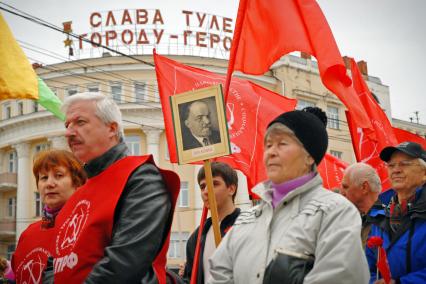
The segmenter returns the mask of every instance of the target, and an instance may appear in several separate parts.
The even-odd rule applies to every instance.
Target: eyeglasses
[[[421,165],[412,160],[403,160],[405,161],[396,162],[386,163],[387,167],[391,170],[395,169],[397,166],[401,168],[406,168],[412,166],[419,165]]]

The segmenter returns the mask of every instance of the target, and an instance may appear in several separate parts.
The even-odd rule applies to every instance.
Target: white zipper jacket
[[[253,208],[240,214],[233,227],[227,234],[216,251],[210,259],[212,277],[208,284],[230,283],[253,284],[263,282],[264,273],[267,266],[276,254],[285,252],[288,254],[314,257],[314,266],[304,279],[304,283],[342,284],[347,283],[368,283],[369,279],[368,267],[360,236],[361,228],[361,220],[359,212],[347,199],[340,195],[323,189],[321,177],[317,174],[312,180],[287,194],[274,210],[271,204],[271,196],[272,190],[269,182],[259,184],[253,190],[262,200],[260,204]]]

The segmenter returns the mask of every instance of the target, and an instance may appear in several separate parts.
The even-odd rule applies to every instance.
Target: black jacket
[[[182,129],[183,149],[188,150],[197,148],[202,147],[204,146],[194,137],[188,128],[184,127]],[[211,144],[221,143],[220,133],[212,128],[209,138]]]
[[[172,222],[171,207],[171,200],[162,177],[157,167],[152,164],[147,163],[140,166],[132,173],[127,182],[115,209],[111,243],[104,250],[104,256],[95,266],[84,283],[158,283],[152,267],[152,263],[162,247],[166,238],[168,225]],[[96,176],[102,172],[115,162],[127,156],[127,146],[122,142],[84,166],[89,178]]]
[[[195,253],[197,239],[199,226],[191,235],[187,242],[186,251],[186,261],[184,273],[183,277],[185,282],[189,283],[190,281]],[[201,243],[199,259],[198,267],[197,280],[196,284],[204,284],[203,258],[204,248],[206,236],[210,228],[212,223],[211,218],[208,218],[205,223],[202,233],[201,239]],[[225,217],[222,221],[220,225],[221,236],[223,237],[226,233],[233,225],[235,221],[239,215],[241,210],[237,207],[231,214]]]

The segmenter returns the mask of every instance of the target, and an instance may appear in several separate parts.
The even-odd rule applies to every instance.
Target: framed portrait
[[[175,95],[170,97],[177,151],[179,164],[183,164],[228,155],[231,153],[227,125],[226,115],[223,97],[222,86],[220,84]]]

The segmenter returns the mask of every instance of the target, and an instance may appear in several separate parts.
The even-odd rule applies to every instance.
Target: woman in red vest
[[[36,222],[30,225],[20,236],[17,248],[12,259],[12,266],[15,273],[17,283],[41,283],[43,272],[47,264],[47,259],[52,253],[51,248],[53,247],[55,218],[65,203],[78,187],[82,186],[86,180],[86,175],[79,161],[75,158],[73,154],[64,150],[49,150],[39,153],[34,162],[33,171],[36,180],[37,188],[44,206],[42,220]]]

